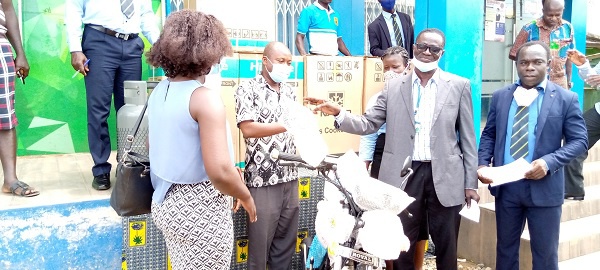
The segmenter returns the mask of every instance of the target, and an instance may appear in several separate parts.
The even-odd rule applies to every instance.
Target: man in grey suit
[[[404,190],[417,200],[407,208],[413,217],[404,214],[400,215],[404,230],[411,243],[409,251],[401,254],[394,262],[394,269],[414,269],[413,259],[421,218],[425,214],[429,221],[429,231],[436,248],[436,259],[437,269],[457,269],[457,240],[460,222],[459,212],[464,202],[469,206],[472,199],[478,201],[477,186],[477,152],[473,121],[473,113],[470,83],[467,79],[442,71],[437,64],[444,52],[445,36],[439,29],[424,29],[417,37],[413,50],[415,58],[411,61],[416,69],[403,76],[391,80],[386,84],[375,105],[362,115],[354,115],[329,102],[314,98],[306,98],[307,102],[316,106],[313,110],[336,116],[335,125],[342,131],[361,135],[375,133],[383,123],[387,121],[387,134],[379,177],[384,182],[400,188],[402,163],[407,156],[412,157],[414,174],[408,181]]]

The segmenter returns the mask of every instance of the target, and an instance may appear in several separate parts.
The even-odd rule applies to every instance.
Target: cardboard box
[[[189,9],[196,10],[196,0],[183,0],[184,9]]]
[[[305,70],[304,63],[304,57],[300,56],[292,56],[292,64],[293,70],[287,82],[288,85],[291,86],[295,93],[297,101],[301,104],[303,104],[304,92],[304,74]]]
[[[235,52],[262,52],[268,42],[276,40],[276,28],[277,24],[275,0],[254,0],[250,1],[246,0],[196,0],[195,6],[197,10],[213,15],[223,23],[227,31]]]
[[[239,55],[235,53],[230,57],[223,58],[221,62],[221,75],[222,79],[221,86],[221,96],[225,105],[227,121],[228,121],[233,142],[234,148],[234,161],[237,167],[241,163],[245,157],[241,157],[239,152],[240,144],[240,132],[236,122],[235,99],[234,94],[239,84]]]
[[[364,85],[363,89],[362,104],[363,108],[362,112],[366,111],[368,102],[371,97],[376,94],[383,90],[384,86],[384,80],[383,63],[379,57],[368,57],[368,56],[364,58]]]
[[[321,56],[310,55],[304,58],[305,71],[304,75],[305,81],[305,97],[312,97],[326,99],[337,103],[345,109],[352,113],[357,114],[362,113],[362,108],[364,65],[364,61],[363,57]],[[318,114],[319,129],[329,149],[329,154],[343,154],[349,150],[358,151],[359,142],[360,136],[343,132],[334,128],[334,117],[322,114]]]

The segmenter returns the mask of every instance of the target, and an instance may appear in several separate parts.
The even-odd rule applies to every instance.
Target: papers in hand
[[[479,173],[484,177],[491,179],[493,182],[489,185],[495,186],[508,183],[517,181],[525,178],[525,173],[532,169],[532,165],[528,162],[522,158],[506,165],[497,167],[483,167],[479,169]]]
[[[465,204],[463,208],[459,213],[459,214],[468,219],[478,223],[479,222],[480,214],[480,209],[476,200],[471,200],[471,205],[469,209],[466,204]]]
[[[322,136],[320,135],[317,120],[314,114],[307,108],[292,100],[281,100],[286,103],[282,107],[286,108],[279,121],[293,137],[294,143],[302,159],[310,165],[314,167],[318,166],[324,159],[328,152],[327,146]]]

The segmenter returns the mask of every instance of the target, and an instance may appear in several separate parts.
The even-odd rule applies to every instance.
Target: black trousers
[[[111,172],[111,165],[108,161],[111,150],[111,144],[107,119],[110,113],[111,102],[114,94],[114,107],[117,112],[124,104],[124,80],[141,80],[141,58],[144,47],[143,41],[138,37],[127,41],[106,34],[90,27],[85,26],[82,38],[82,51],[90,60],[88,64],[89,70],[85,79],[87,104],[88,136],[89,147],[94,163],[92,170],[94,176]]]
[[[457,241],[460,223],[460,218],[459,213],[462,205],[446,207],[440,203],[434,188],[431,163],[414,161],[412,165],[414,173],[408,181],[405,190],[407,194],[416,199],[413,203],[409,205],[407,209],[412,215],[411,217],[404,213],[400,214],[405,234],[409,238],[411,245],[410,249],[406,252],[402,252],[397,260],[394,261],[394,269],[410,270],[414,269],[414,261],[415,245],[418,240],[421,226],[425,215],[428,223],[429,233],[435,246],[436,256],[436,264],[438,270],[453,270],[457,269]]]
[[[385,145],[385,141],[386,133],[381,133],[378,137],[376,141],[371,167],[370,176],[373,178],[378,179],[384,149]],[[422,218],[419,235],[417,240],[428,240],[429,238],[427,216],[423,214]]]
[[[371,168],[370,175],[373,178],[378,179],[383,153],[385,144],[385,138],[386,134],[382,132],[378,137],[376,141],[375,147],[373,155],[373,159],[371,164]]]
[[[565,167],[565,195],[572,196],[585,196],[584,186],[583,168],[583,163],[588,155],[587,151],[573,160]],[[593,108],[585,112],[583,116],[586,124],[588,139],[588,149],[591,149],[600,138],[600,114]]]

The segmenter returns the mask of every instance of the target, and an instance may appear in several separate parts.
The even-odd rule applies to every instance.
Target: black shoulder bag
[[[132,216],[150,213],[152,196],[154,191],[150,178],[150,165],[149,158],[140,154],[133,152],[131,148],[145,113],[148,104],[146,103],[134,126],[132,133],[128,135],[124,146],[124,150],[121,158],[118,162],[117,169],[117,179],[112,191],[110,199],[110,204],[119,216]]]

